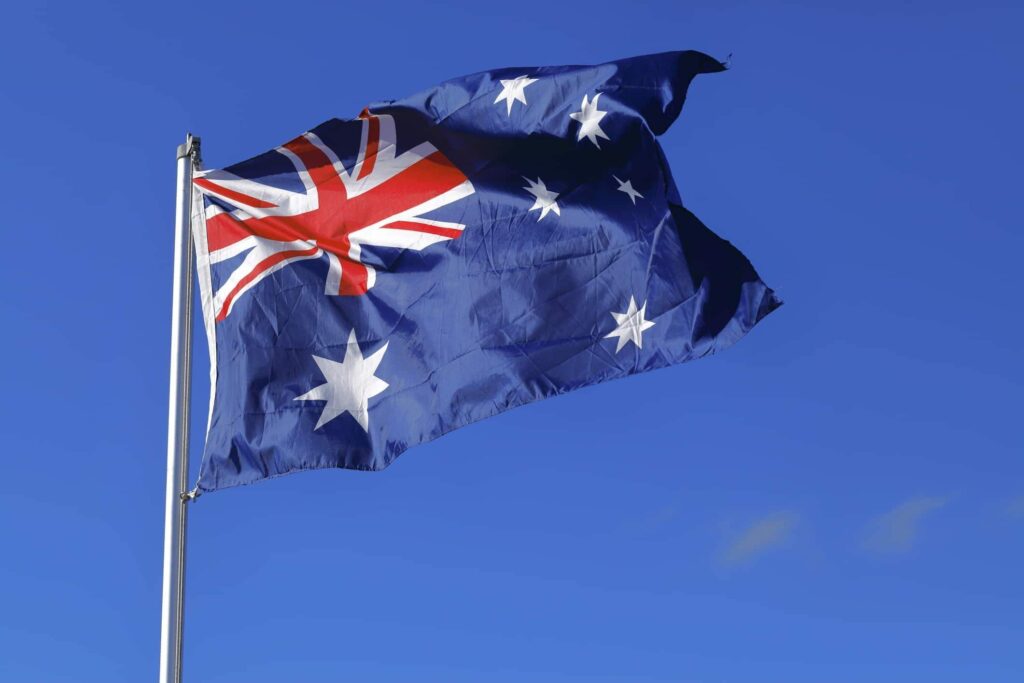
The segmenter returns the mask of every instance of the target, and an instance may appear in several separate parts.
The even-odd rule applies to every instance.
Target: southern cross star
[[[643,332],[654,326],[656,322],[645,320],[646,303],[638,310],[634,297],[631,296],[627,311],[623,313],[610,312],[612,316],[616,321],[618,327],[604,338],[618,337],[616,354],[629,342],[634,343],[638,348],[642,348]]]
[[[507,113],[510,117],[512,107],[514,102],[518,101],[527,106],[527,101],[525,95],[525,88],[538,80],[526,77],[528,76],[520,76],[509,80],[502,79],[500,82],[503,88],[495,100],[495,104],[503,100],[507,103]]]
[[[556,201],[559,193],[553,192],[547,189],[543,181],[538,177],[536,182],[532,181],[524,176],[523,178],[529,185],[523,188],[532,194],[536,198],[534,204],[529,211],[540,210],[541,212],[538,221],[542,220],[547,215],[550,210],[560,217],[560,209]]]
[[[628,195],[634,205],[636,204],[636,198],[644,198],[642,194],[635,190],[631,184],[630,180],[623,181],[616,176],[613,175],[614,180],[619,184],[618,190]]]
[[[580,112],[570,113],[570,118],[580,123],[580,127],[577,133],[577,142],[581,141],[585,137],[600,149],[597,138],[610,139],[600,127],[600,122],[607,112],[598,109],[598,103],[601,93],[597,93],[592,101],[584,94]]]
[[[364,357],[356,339],[355,330],[350,333],[344,358],[339,362],[317,356],[312,356],[327,382],[294,399],[298,401],[326,401],[315,429],[318,429],[345,412],[349,412],[364,430],[368,432],[368,400],[388,388],[389,384],[374,375],[387,349],[388,342],[369,356]]]

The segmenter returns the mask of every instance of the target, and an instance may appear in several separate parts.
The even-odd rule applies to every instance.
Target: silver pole
[[[177,150],[177,189],[171,329],[166,491],[160,663],[159,683],[180,683],[181,678],[185,561],[188,491],[188,455],[192,325],[192,257],[190,221],[193,167],[199,156],[199,138],[187,134],[185,143]]]

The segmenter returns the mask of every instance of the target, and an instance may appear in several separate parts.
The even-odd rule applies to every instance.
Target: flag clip
[[[192,157],[193,161],[197,163],[201,161],[200,153],[201,139],[197,136],[187,133],[186,142],[177,146],[177,159],[181,159],[187,157]]]

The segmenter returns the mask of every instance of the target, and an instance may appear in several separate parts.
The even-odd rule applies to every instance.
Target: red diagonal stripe
[[[216,317],[217,322],[226,318],[234,299],[241,290],[265,271],[286,260],[297,257],[313,255],[318,251],[318,247],[314,246],[306,250],[295,250],[279,252],[270,256],[259,263],[254,269],[244,276],[226,297],[222,306]]]
[[[256,208],[272,208],[277,206],[276,204],[255,198],[246,194],[229,189],[215,183],[205,178],[197,178],[193,180],[196,185],[216,193],[236,203]]]
[[[454,239],[462,235],[462,230],[437,226],[428,224],[409,221],[400,221],[382,226],[384,228],[426,233]]]
[[[303,135],[283,145],[284,147],[299,157],[318,189],[325,188],[336,190],[340,187],[344,193],[344,186],[327,155]]]

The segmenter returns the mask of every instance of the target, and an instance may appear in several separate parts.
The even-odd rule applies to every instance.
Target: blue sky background
[[[686,202],[707,224],[741,248],[787,304],[727,354],[520,408],[411,451],[384,473],[316,472],[204,496],[191,511],[185,671],[187,681],[534,682],[729,683],[1019,681],[1024,675],[1024,439],[1022,432],[1021,300],[1024,10],[1019,3],[616,3],[594,2],[151,3],[21,3],[5,9],[5,37],[0,43],[4,265],[0,272],[4,392],[0,396],[4,473],[0,481],[0,680],[131,682],[155,678],[157,669],[175,148],[187,128],[202,136],[207,166],[222,166],[262,151],[332,116],[354,116],[367,102],[409,94],[449,77],[493,67],[594,62],[662,50],[696,48],[733,61],[731,72],[697,79],[686,112],[662,141]],[[194,443],[204,430],[206,363],[199,327]]]

